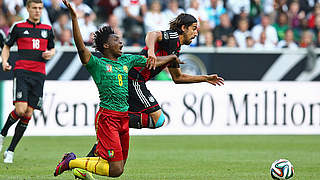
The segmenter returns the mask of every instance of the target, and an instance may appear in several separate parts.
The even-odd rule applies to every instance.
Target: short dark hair
[[[179,34],[183,34],[182,28],[181,30],[182,25],[186,25],[184,26],[188,27],[194,23],[198,22],[197,21],[197,19],[193,16],[189,14],[183,13],[181,13],[181,14],[177,16],[174,20],[170,21],[169,26],[170,24],[170,30],[174,30],[175,31]]]
[[[32,2],[37,3],[43,3],[42,0],[27,0],[26,5],[28,8],[29,6]]]
[[[93,41],[94,45],[93,46],[96,50],[97,51],[101,52],[102,53],[104,52],[104,48],[103,45],[108,39],[111,34],[115,34],[114,30],[109,26],[104,26],[102,27],[98,30],[95,32],[94,33]]]

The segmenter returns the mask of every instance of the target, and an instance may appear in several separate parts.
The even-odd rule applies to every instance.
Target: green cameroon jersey
[[[100,104],[101,107],[111,110],[123,112],[127,111],[129,107],[127,100],[128,100],[128,73],[131,68],[136,66],[141,67],[145,67],[147,60],[144,56],[138,55],[125,54],[120,57],[116,61],[105,58],[99,58],[93,55],[91,57],[88,63],[85,67],[92,76],[97,86],[99,92]]]

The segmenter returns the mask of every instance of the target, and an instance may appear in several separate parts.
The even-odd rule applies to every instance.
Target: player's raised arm
[[[153,32],[148,32],[145,39],[146,45],[148,48],[148,62],[146,67],[150,69],[155,69],[156,65],[155,64],[156,58],[157,60],[155,53],[154,54],[155,47],[155,43],[161,41],[162,39],[162,33],[159,31],[151,31]]]
[[[224,84],[224,79],[216,74],[208,75],[190,75],[182,73],[180,68],[169,68],[169,71],[173,80],[176,84],[191,83],[207,82],[215,86],[218,85],[220,86]]]
[[[62,0],[64,4],[65,4],[69,11],[71,16],[72,22],[74,40],[80,57],[82,64],[86,64],[89,62],[91,55],[90,51],[86,48],[80,32],[79,25],[78,26],[77,16],[75,11],[67,0]]]

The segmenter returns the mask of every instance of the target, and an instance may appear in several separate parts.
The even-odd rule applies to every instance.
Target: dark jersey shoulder
[[[161,31],[162,35],[162,39],[161,41],[156,43],[155,46],[155,55],[158,56],[166,56],[172,54],[174,54],[178,56],[180,55],[181,43],[180,45],[179,37],[178,33],[172,30],[167,30],[165,31]],[[148,52],[147,54],[148,49],[146,45],[140,53],[141,54],[146,56],[147,58],[148,56]],[[168,65],[168,67],[177,68],[179,67],[179,64],[175,63],[172,63]]]
[[[0,48],[3,48],[5,42],[6,36],[2,29],[0,29]]]

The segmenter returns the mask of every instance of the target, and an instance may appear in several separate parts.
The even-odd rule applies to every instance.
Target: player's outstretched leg
[[[54,176],[57,176],[63,173],[64,171],[69,170],[70,170],[69,163],[72,160],[76,159],[76,155],[75,154],[71,152],[72,153],[68,153],[64,154],[64,156],[62,160],[57,166],[54,173]]]

